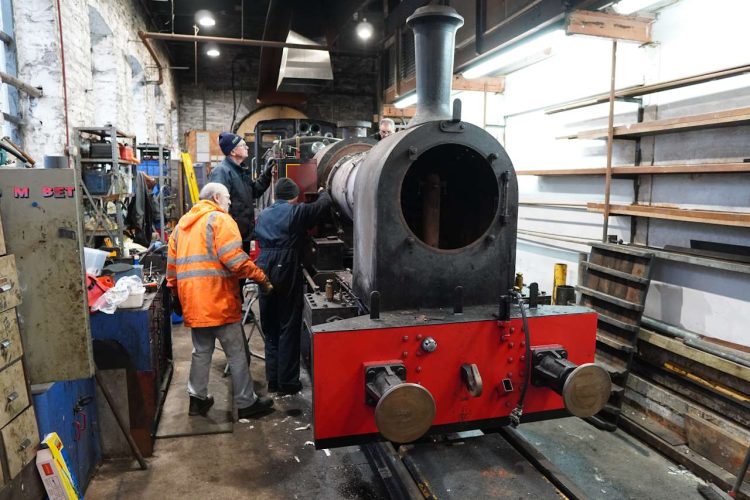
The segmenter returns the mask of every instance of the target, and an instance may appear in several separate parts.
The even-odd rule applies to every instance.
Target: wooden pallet
[[[590,421],[601,428],[613,428],[619,420],[622,406],[624,389],[637,346],[638,334],[651,278],[653,254],[645,251],[624,245],[592,243],[588,262],[582,263],[585,273],[582,285],[575,287],[581,295],[580,304],[596,310],[598,314],[596,362],[604,367],[610,375],[614,386],[607,406]]]

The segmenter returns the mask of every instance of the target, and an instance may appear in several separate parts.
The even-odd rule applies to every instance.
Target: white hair
[[[199,197],[200,200],[213,200],[214,196],[219,195],[225,193],[229,194],[227,188],[223,184],[215,182],[209,182],[200,190]]]
[[[390,118],[384,118],[380,120],[379,124],[380,126],[384,125],[388,125],[391,129],[395,131],[396,126],[394,120]]]

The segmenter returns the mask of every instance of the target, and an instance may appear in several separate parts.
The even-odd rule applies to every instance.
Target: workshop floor
[[[299,395],[275,397],[275,412],[246,423],[236,422],[232,433],[157,439],[153,457],[148,458],[149,470],[142,471],[130,460],[108,460],[101,466],[86,492],[86,499],[166,499],[181,498],[221,499],[232,498],[274,499],[282,498],[369,499],[383,498],[382,487],[373,474],[364,455],[355,447],[316,451],[312,445],[310,380],[304,377],[305,389]],[[188,329],[177,324],[173,329],[173,353],[175,361],[190,359],[192,346]],[[253,358],[251,369],[257,392],[265,392],[264,366],[262,360]],[[254,352],[264,352],[261,337],[255,334],[251,342]],[[224,355],[218,348],[214,354],[214,363],[224,366]],[[188,397],[185,392],[185,415],[187,419]]]
[[[275,413],[244,423],[235,423],[233,433],[160,439],[156,441],[154,456],[148,459],[149,469],[141,472],[131,460],[106,461],[97,472],[86,493],[88,499],[153,499],[192,498],[213,499],[236,498],[272,499],[289,498],[356,499],[379,499],[385,496],[380,480],[374,476],[364,455],[355,447],[316,451],[312,445],[312,430],[308,427],[311,417],[309,380],[303,380],[306,389],[298,395],[275,398]],[[521,425],[521,432],[592,498],[613,499],[699,499],[696,487],[701,481],[621,431],[612,434],[600,432],[577,418]],[[173,331],[175,361],[190,359],[191,345],[188,330],[178,325]],[[253,358],[252,371],[257,390],[264,386],[263,362]],[[262,342],[256,334],[252,342],[254,352],[262,352]],[[223,367],[224,355],[217,349],[213,361]],[[189,401],[185,394],[185,413]]]

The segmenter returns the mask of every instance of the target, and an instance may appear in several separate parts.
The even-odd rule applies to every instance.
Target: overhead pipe
[[[641,325],[658,332],[682,339],[683,343],[688,346],[692,347],[727,360],[750,368],[750,359],[741,355],[735,354],[703,340],[700,335],[646,316],[642,317]]]
[[[148,39],[148,32],[138,31],[138,35],[141,40],[154,61],[157,68],[158,74],[158,79],[154,81],[146,81],[146,83],[157,85],[161,85],[163,82],[163,68],[154,49],[150,43]]]
[[[313,50],[330,51],[326,45],[300,44],[263,40],[209,36],[148,32],[139,32],[139,36],[152,39],[161,40],[183,42],[202,42],[223,44],[275,48],[287,48]]]

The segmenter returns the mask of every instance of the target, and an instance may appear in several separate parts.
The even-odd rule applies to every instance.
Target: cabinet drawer
[[[18,325],[15,308],[0,313],[0,370],[10,363],[21,357],[23,353],[19,327]]]
[[[21,360],[18,360],[0,372],[0,427],[4,426],[29,405],[29,398]]]
[[[30,406],[14,420],[0,431],[2,435],[4,451],[8,466],[9,475],[9,479],[15,477],[25,465],[35,459],[37,449],[40,442],[37,429],[37,425],[33,407]]]
[[[4,311],[18,305],[21,301],[21,297],[15,260],[14,255],[8,255],[0,258],[0,311]]]

